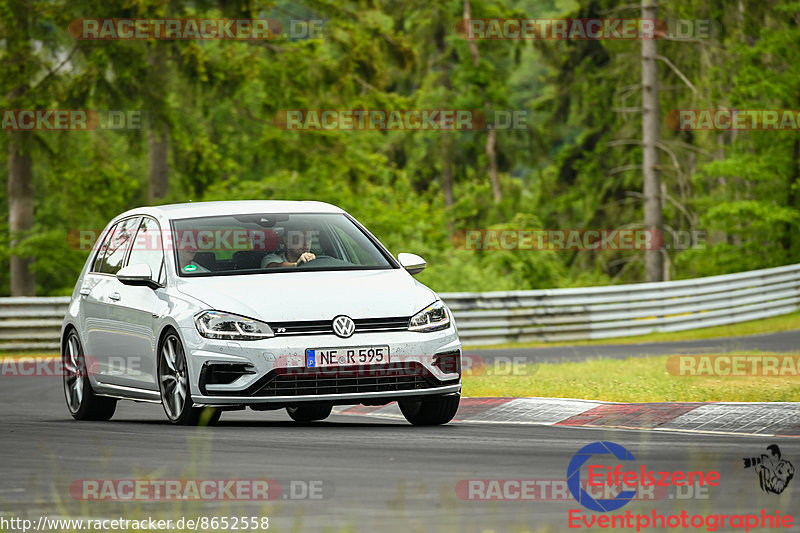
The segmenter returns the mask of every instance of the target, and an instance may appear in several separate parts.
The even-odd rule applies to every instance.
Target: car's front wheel
[[[91,386],[88,375],[88,367],[81,343],[76,331],[71,330],[65,342],[62,357],[63,380],[66,402],[72,417],[78,420],[108,421],[113,415],[116,408],[117,400],[96,395]]]
[[[401,411],[407,421],[414,425],[423,426],[446,424],[452,420],[458,409],[460,401],[460,394],[456,393],[413,401],[399,401],[398,403]]]
[[[221,413],[218,409],[210,408],[194,408],[189,386],[189,372],[184,350],[181,341],[173,330],[165,336],[160,346],[158,364],[158,375],[161,398],[163,407],[170,422],[180,425],[214,425],[219,420]]]
[[[332,409],[332,405],[310,405],[306,406],[302,406],[288,407],[286,408],[289,415],[292,419],[298,422],[310,422],[323,420],[331,414]]]

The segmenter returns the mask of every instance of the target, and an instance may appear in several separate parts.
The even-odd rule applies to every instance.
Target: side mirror
[[[426,261],[421,257],[417,255],[408,253],[399,253],[397,257],[400,265],[412,275],[416,275],[425,269],[427,265]]]
[[[152,289],[160,287],[160,285],[153,279],[151,270],[149,266],[145,264],[134,264],[121,268],[116,275],[117,279],[123,284],[133,286],[146,286]]]

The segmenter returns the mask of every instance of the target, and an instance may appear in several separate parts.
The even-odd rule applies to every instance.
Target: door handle
[[[87,296],[90,294],[91,290],[91,288],[89,287],[81,287],[79,294],[83,296]]]
[[[109,299],[115,301],[119,301],[121,298],[120,294],[118,292],[114,292],[109,295]]]

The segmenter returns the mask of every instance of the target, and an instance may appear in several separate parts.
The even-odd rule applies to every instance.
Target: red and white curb
[[[771,402],[759,403],[709,402],[687,403],[621,403],[571,399],[545,398],[463,398],[454,422],[536,425],[688,432],[734,435],[800,437],[800,403]],[[335,414],[368,416],[392,419],[403,419],[396,402],[385,406],[345,406],[334,408]]]

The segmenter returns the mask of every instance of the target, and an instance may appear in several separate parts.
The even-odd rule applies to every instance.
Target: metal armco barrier
[[[608,338],[693,329],[734,323],[790,313],[800,308],[800,264],[733,274],[677,281],[580,288],[473,293],[440,293],[454,314],[462,341],[466,345],[531,342],[566,341]],[[31,350],[58,351],[60,326],[69,301],[68,297],[33,297],[29,298],[0,298],[0,350]]]
[[[59,351],[59,337],[61,325],[66,312],[70,297],[8,297],[0,299],[0,350],[30,350]]]
[[[693,329],[735,323],[789,313],[798,310],[800,301],[800,264],[725,275],[675,281],[581,288],[475,293],[440,293],[454,314],[462,342],[467,345],[495,344],[517,342],[551,342],[609,338]]]

